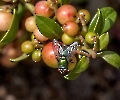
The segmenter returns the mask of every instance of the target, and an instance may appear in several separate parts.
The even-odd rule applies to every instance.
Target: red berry
[[[53,68],[58,68],[58,63],[53,50],[52,43],[53,42],[50,42],[46,45],[45,46],[42,51],[42,57],[44,62],[49,66]]]
[[[75,21],[75,16],[77,12],[75,8],[76,7],[74,7],[71,5],[66,4],[62,6],[57,10],[56,15],[57,18],[60,24],[64,24],[68,21]]]
[[[73,21],[69,21],[67,22],[63,25],[63,29],[64,33],[68,34],[70,36],[74,36],[78,33],[79,27],[77,23]]]
[[[50,3],[47,1],[40,1],[36,3],[35,8],[35,13],[42,16],[51,17],[53,15],[54,11],[51,7],[50,9]]]

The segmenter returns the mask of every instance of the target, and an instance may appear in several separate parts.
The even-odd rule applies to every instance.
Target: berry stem
[[[79,54],[89,57],[93,57],[91,58],[95,59],[97,55],[97,53],[91,49],[86,48],[86,46],[82,46],[80,50],[77,50],[77,54]]]
[[[87,31],[87,29],[84,16],[82,15],[80,15],[79,18],[81,22],[82,26],[82,31],[86,33]]]
[[[58,8],[58,0],[48,0],[51,4],[50,8],[54,9],[55,14],[53,18],[55,21],[56,17],[56,12]]]
[[[22,0],[19,1],[23,4],[24,4],[27,9],[34,15],[35,14],[34,11],[34,5],[30,3],[28,3]]]
[[[0,6],[0,11],[5,12],[11,12],[11,11],[14,7],[15,6],[5,5],[4,6]]]
[[[77,54],[81,54],[85,56],[94,58],[95,59],[97,55],[96,51],[97,53],[97,38],[95,36],[94,41],[94,45],[93,49],[90,49],[90,48],[86,42],[82,35],[79,35],[80,42],[81,42],[83,46],[82,47],[81,45],[79,50],[77,50]]]

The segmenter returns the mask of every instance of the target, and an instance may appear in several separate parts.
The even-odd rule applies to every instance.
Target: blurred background
[[[21,61],[17,64],[14,65],[9,62],[9,58],[6,57],[1,54],[0,63],[0,100],[120,100],[120,70],[117,69],[107,63],[100,58],[93,60],[91,58],[91,62],[89,68],[84,72],[76,79],[71,81],[64,79],[62,75],[55,69],[53,69],[45,65],[46,64],[42,61],[36,63],[31,60],[31,58],[23,61]],[[110,42],[108,48],[108,49],[118,53],[120,56],[120,0],[72,0],[72,5],[79,9],[84,8],[89,10],[92,18],[96,12],[98,8],[109,6],[114,8],[117,11],[118,15],[117,19],[115,23],[111,29],[109,30],[110,36]],[[7,49],[9,54],[10,53],[15,51],[13,50],[9,51],[9,49]],[[19,52],[20,48],[19,47],[17,52]],[[37,1],[33,0],[33,3]],[[9,48],[9,45],[8,47],[5,48]]]

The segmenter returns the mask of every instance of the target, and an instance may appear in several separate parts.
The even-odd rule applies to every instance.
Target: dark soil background
[[[63,78],[63,76],[59,73],[58,73],[56,69],[53,69],[46,66],[43,61],[42,61],[38,63],[34,63],[31,59],[27,59],[18,63],[15,67],[11,68],[6,68],[5,66],[1,65],[0,66],[0,100],[120,100],[120,70],[115,68],[104,61],[100,58],[93,60],[91,58],[91,62],[89,68],[79,76],[76,80],[69,81]],[[102,7],[109,6],[113,7],[117,12],[118,13],[118,17],[115,24],[113,26],[109,32],[110,34],[110,40],[111,42],[109,44],[108,49],[116,52],[120,55],[120,0],[73,0],[72,4],[76,6],[78,8],[84,8],[89,9],[90,13],[91,12],[92,16],[96,13],[97,9]]]

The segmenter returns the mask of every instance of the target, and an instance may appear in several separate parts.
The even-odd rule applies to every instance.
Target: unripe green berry
[[[36,50],[32,53],[32,60],[36,62],[39,62],[41,59],[41,50],[38,49]]]
[[[74,37],[70,36],[65,33],[62,35],[62,41],[65,45],[69,45],[73,43],[75,39]]]
[[[89,11],[85,9],[82,9],[78,11],[78,14],[84,16],[84,17],[86,24],[90,21],[90,15]]]
[[[86,42],[90,44],[93,44],[94,42],[94,37],[98,35],[97,34],[93,32],[88,32],[87,34],[86,32],[85,38]]]
[[[31,41],[26,41],[22,43],[21,48],[22,52],[26,53],[27,54],[31,53],[32,51],[33,53],[34,47]]]

